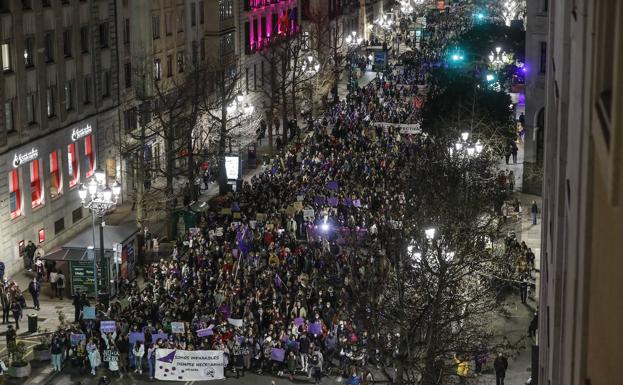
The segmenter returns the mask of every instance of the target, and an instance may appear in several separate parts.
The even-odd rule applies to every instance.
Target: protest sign
[[[185,329],[184,322],[171,322],[171,329],[172,333],[184,333],[185,331]]]
[[[313,220],[314,218],[314,210],[312,209],[307,209],[303,210],[303,216],[305,219],[309,219],[308,218]]]
[[[303,203],[301,202],[296,202],[293,204],[293,208],[294,207],[296,211],[299,211],[303,209]]]
[[[112,333],[116,331],[116,321],[101,321],[100,326],[100,331],[103,333]]]
[[[298,200],[296,201],[302,202],[304,199],[304,195],[297,195],[296,199]]]
[[[194,351],[167,349],[156,349],[155,354],[156,363],[155,378],[159,380],[176,381],[199,381],[224,379],[224,360],[222,351],[208,350],[200,350]]]
[[[188,230],[190,235],[195,236],[200,234],[200,228],[189,228]]]
[[[216,228],[215,234],[218,238],[219,237],[223,236],[223,233],[224,231],[222,227],[217,227],[219,228]]]
[[[256,215],[256,219],[259,223],[260,222],[266,221],[267,217],[267,214],[263,213],[257,213]]]
[[[242,327],[243,325],[243,321],[242,319],[238,319],[228,318],[228,323],[229,323],[234,326],[238,327]]]
[[[232,213],[232,212],[231,208],[222,208],[220,213],[223,215],[231,215]]]
[[[285,358],[285,349],[273,348],[271,350],[271,360],[277,361],[279,362],[283,362]]]
[[[212,328],[204,328],[196,331],[198,337],[205,337],[213,335],[214,333]]]
[[[86,338],[85,334],[79,333],[81,334],[71,333],[70,336],[70,340],[71,346],[76,346],[82,341],[86,340]]]
[[[145,338],[144,333],[140,332],[131,332],[129,335],[129,343],[133,345],[138,341],[145,342]]]
[[[152,342],[154,343],[158,341],[159,339],[164,340],[168,340],[168,334],[164,333],[156,333],[152,334]]]
[[[83,319],[87,320],[91,319],[92,320],[96,318],[95,315],[95,307],[91,306],[85,306],[87,307],[83,307]]]

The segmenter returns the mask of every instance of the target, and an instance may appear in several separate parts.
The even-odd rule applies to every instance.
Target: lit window
[[[79,181],[79,172],[77,154],[75,143],[73,143],[68,145],[68,166],[69,188],[74,187]]]
[[[38,239],[39,243],[43,243],[45,240],[45,230],[42,228],[41,228],[38,233]]]
[[[9,174],[9,198],[10,212],[11,218],[16,218],[22,214],[21,209],[20,179],[19,169],[13,169]]]
[[[94,157],[92,141],[92,135],[89,135],[85,137],[85,155],[87,162],[87,169],[85,174],[87,178],[92,176],[94,171]]]
[[[0,44],[0,54],[2,62],[2,70],[5,71],[11,71],[11,64],[10,47],[8,43],[4,43],[6,44]]]
[[[36,159],[29,163],[30,169],[31,193],[31,200],[32,208],[36,208],[42,205],[43,201],[41,183],[40,172],[39,161],[40,160]]]
[[[53,199],[61,195],[62,193],[62,178],[60,164],[60,150],[54,150],[50,155],[50,197]]]

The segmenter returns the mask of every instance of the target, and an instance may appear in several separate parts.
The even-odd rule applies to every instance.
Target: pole
[[[104,231],[103,233],[104,228],[103,215],[100,219],[99,233],[100,239],[100,257],[104,262]],[[96,272],[96,278],[98,275],[96,270]],[[98,293],[95,294],[98,295]],[[105,268],[104,266],[103,269]]]
[[[97,262],[97,256],[95,248],[95,212],[91,207],[92,219],[92,226],[93,248],[93,261],[94,277],[95,305],[95,307],[97,307],[98,297],[97,292],[98,294],[98,285]]]

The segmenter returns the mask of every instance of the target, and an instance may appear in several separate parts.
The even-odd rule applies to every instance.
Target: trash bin
[[[29,333],[33,333],[37,332],[38,326],[38,315],[36,314],[29,314],[28,317],[28,329]]]

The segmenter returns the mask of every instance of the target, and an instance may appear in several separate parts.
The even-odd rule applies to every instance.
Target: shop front
[[[0,175],[3,180],[0,184],[0,193],[5,195],[0,204],[0,225],[4,229],[0,234],[0,243],[10,246],[4,248],[0,257],[5,262],[8,277],[25,266],[24,249],[23,245],[31,241],[37,246],[48,249],[70,234],[72,228],[83,219],[83,212],[77,192],[79,185],[93,175],[97,163],[96,138],[96,120],[85,120],[32,141],[27,144],[0,155],[3,159],[0,168],[4,176]]]

